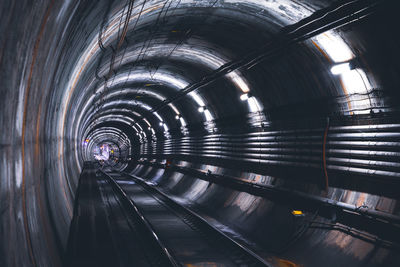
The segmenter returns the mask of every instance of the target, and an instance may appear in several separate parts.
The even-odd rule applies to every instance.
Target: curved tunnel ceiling
[[[65,249],[79,175],[85,161],[94,161],[100,148],[105,145],[115,156],[101,163],[116,169],[139,174],[202,205],[212,215],[209,200],[214,195],[195,183],[182,190],[166,183],[184,175],[200,177],[204,173],[262,182],[266,186],[294,190],[331,201],[383,211],[389,215],[399,215],[399,115],[399,68],[397,60],[399,43],[393,38],[394,24],[388,1],[270,1],[240,0],[54,1],[3,1],[0,5],[0,57],[2,92],[0,124],[3,130],[1,137],[1,229],[0,266],[59,266]],[[332,241],[332,232],[311,234],[279,257],[272,245],[254,237],[280,239],[268,230],[257,230],[257,222],[274,229],[276,222],[265,219],[276,212],[276,218],[284,218],[281,204],[267,204],[245,192],[232,194],[221,201],[239,210],[229,214],[221,203],[221,221],[230,226],[229,220],[238,219],[236,227],[267,248],[265,257],[278,266],[287,258],[301,266],[321,266],[326,255],[343,257],[342,263],[354,266],[379,266],[400,261],[391,249],[375,249],[372,244],[343,234],[342,241]],[[309,253],[312,244],[325,247],[313,261],[301,255]],[[175,172],[169,175],[167,168],[172,164]],[[168,178],[160,179],[161,172]]]

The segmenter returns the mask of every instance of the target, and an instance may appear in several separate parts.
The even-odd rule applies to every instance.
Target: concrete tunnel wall
[[[60,266],[73,212],[74,195],[84,160],[93,160],[93,152],[100,144],[109,143],[119,152],[121,160],[113,164],[114,168],[145,177],[193,206],[206,216],[232,228],[276,266],[283,266],[289,261],[302,266],[337,265],[337,258],[343,266],[383,266],[399,262],[398,255],[391,250],[334,229],[306,229],[298,239],[293,236],[306,224],[305,219],[292,217],[291,211],[296,207],[235,190],[206,180],[200,173],[238,178],[256,183],[292,190],[386,213],[398,215],[399,141],[399,86],[398,42],[393,35],[395,25],[389,1],[357,1],[332,3],[328,1],[145,1],[21,1],[0,2],[0,112],[1,139],[0,192],[0,266]],[[304,20],[314,14],[317,22],[320,12],[351,8],[352,2],[367,6],[373,14],[344,26],[290,39]],[[262,51],[264,59],[237,69],[187,94],[179,94],[188,86],[202,80],[225,64]],[[327,223],[332,221],[313,211],[307,211],[305,218]],[[349,61],[352,68],[335,76],[333,67]],[[329,177],[329,189],[325,191],[325,180]],[[175,100],[167,105],[164,100]]]

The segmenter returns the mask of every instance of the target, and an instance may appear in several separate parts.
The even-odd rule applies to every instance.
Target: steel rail
[[[207,221],[195,212],[184,206],[179,204],[164,193],[156,188],[150,185],[144,180],[140,177],[123,172],[123,174],[129,177],[144,188],[149,194],[153,195],[158,195],[162,197],[161,201],[165,203],[173,210],[181,213],[185,215],[189,215],[192,219],[196,225],[203,227],[207,233],[214,236],[217,239],[221,239],[224,244],[230,244],[231,247],[236,250],[237,249],[253,263],[249,266],[270,266],[266,261],[249,249],[239,243],[227,235],[217,228],[212,225]]]
[[[181,266],[174,258],[167,248],[162,242],[147,219],[143,216],[138,207],[126,193],[121,187],[116,180],[106,173],[100,169],[100,172],[106,177],[107,177],[115,192],[122,197],[122,199],[130,208],[134,216],[139,219],[142,226],[144,226],[149,236],[151,236],[153,241],[157,244],[162,254],[161,260],[168,262],[169,266],[175,267],[179,267]],[[164,266],[166,265],[161,265]]]

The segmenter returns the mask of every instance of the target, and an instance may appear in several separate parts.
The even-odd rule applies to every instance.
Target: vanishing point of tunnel
[[[105,266],[206,267],[233,266],[307,267],[400,267],[400,52],[398,9],[395,0],[0,0],[0,266],[55,267]]]

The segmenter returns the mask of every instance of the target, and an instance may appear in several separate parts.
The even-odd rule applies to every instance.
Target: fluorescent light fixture
[[[135,125],[137,125],[141,132],[142,130],[143,132],[142,126],[141,128],[140,124],[136,123]]]
[[[205,110],[204,106],[200,106],[198,109],[199,112],[201,113],[205,111]]]
[[[204,112],[205,118],[206,116],[206,121],[212,121],[214,119],[212,115],[208,109],[205,109]]]
[[[163,120],[160,115],[156,112],[152,113],[161,121],[163,121]]]
[[[341,79],[346,90],[348,94],[360,93],[363,94],[363,93],[367,93],[372,87],[367,78],[364,71],[360,69],[356,69],[346,72],[341,75]],[[370,106],[368,98],[364,100],[357,100],[357,104],[365,103],[368,106]]]
[[[332,67],[331,69],[331,73],[335,75],[339,75],[347,72],[351,70],[350,65],[349,63],[341,63],[343,64],[338,64]]]
[[[166,132],[169,130],[167,124],[164,123],[163,125],[165,133]]]
[[[227,75],[229,77],[230,77],[237,86],[238,87],[242,90],[243,93],[248,93],[250,90],[247,84],[241,76],[236,72],[232,72]]]
[[[246,92],[244,95],[243,93],[240,97],[240,100],[243,101],[245,101],[249,99],[249,96]]]
[[[180,121],[182,126],[186,126],[186,124],[185,120],[181,117],[180,116]]]
[[[248,103],[250,111],[251,112],[258,112],[262,110],[262,109],[258,101],[255,97],[251,97],[248,99]]]
[[[179,115],[179,112],[175,106],[171,103],[169,104],[168,104],[174,111],[175,113]]]
[[[195,100],[195,102],[200,106],[205,106],[205,104],[202,98],[203,97],[201,97],[195,92],[193,91],[188,94]]]
[[[334,62],[342,62],[350,60],[355,57],[354,56],[351,50],[341,36],[334,31],[330,30],[319,35],[313,38],[319,45],[328,55]]]
[[[151,126],[151,125],[145,117],[144,120],[149,127]]]

